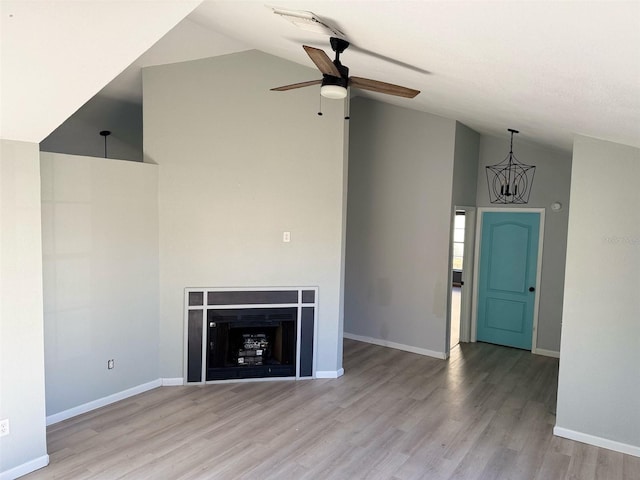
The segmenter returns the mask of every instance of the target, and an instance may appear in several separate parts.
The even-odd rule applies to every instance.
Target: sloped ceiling
[[[480,132],[507,137],[508,127],[520,129],[522,138],[567,150],[572,148],[574,134],[582,134],[640,147],[640,2],[532,1],[273,1],[279,7],[311,11],[338,26],[354,44],[375,54],[349,49],[340,57],[354,75],[372,78],[418,89],[423,92],[411,101],[383,95],[373,95],[376,99],[459,120]],[[309,66],[313,66],[301,47],[303,43],[322,48],[331,55],[327,37],[301,30],[274,14],[260,1],[206,1],[189,16],[190,20],[264,51]],[[387,57],[417,67],[412,70],[383,58]],[[311,79],[283,79],[283,84]],[[296,95],[292,91],[280,95]]]
[[[353,0],[273,1],[274,6],[311,11],[338,26],[353,44],[341,57],[353,74],[419,89],[423,92],[413,100],[353,91],[382,101],[459,120],[479,132],[507,138],[507,127],[521,130],[520,139],[570,151],[575,133],[640,147],[640,1],[461,1]],[[139,55],[193,6],[193,2],[168,1],[108,2],[92,1],[78,2],[48,2],[46,7],[29,8],[25,5],[44,2],[2,2],[2,136],[39,141],[133,61],[132,66],[110,84],[101,94],[130,101],[141,101],[140,67],[200,58],[254,48],[311,67],[311,62],[300,46],[306,43],[331,53],[326,36],[300,30],[274,14],[261,0],[207,0],[140,58]],[[282,77],[282,84],[308,80]],[[294,90],[273,95],[297,95]],[[11,10],[21,15],[7,16]]]
[[[200,1],[169,1],[145,0],[132,2],[118,1],[4,1],[0,3],[1,28],[0,39],[1,72],[0,77],[0,138],[38,143],[181,20],[198,5]]]
[[[142,103],[142,81],[141,68],[149,66],[167,64],[212,57],[248,50],[253,48],[240,41],[218,33],[213,30],[204,27],[187,17],[178,24],[141,56],[135,60],[132,64],[101,91],[99,95],[133,103]]]

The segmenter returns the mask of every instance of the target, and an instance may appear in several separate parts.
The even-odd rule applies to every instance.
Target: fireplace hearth
[[[299,287],[274,289],[185,289],[185,376],[187,384],[262,378],[294,378],[313,377],[314,371],[316,314],[318,297],[316,287]]]

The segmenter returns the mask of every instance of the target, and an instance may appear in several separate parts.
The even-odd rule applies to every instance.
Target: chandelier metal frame
[[[485,166],[490,200],[491,204],[528,204],[535,173],[536,166],[526,164],[519,161],[513,153],[513,135],[520,132],[513,129],[507,129],[511,134],[510,149],[509,153],[502,162],[494,165]]]

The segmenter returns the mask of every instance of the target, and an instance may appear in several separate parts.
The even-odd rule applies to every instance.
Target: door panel
[[[484,212],[482,219],[479,272],[477,340],[531,350],[535,299],[535,291],[530,291],[536,284],[540,213]]]
[[[503,223],[495,225],[490,225],[489,240],[491,249],[488,259],[488,273],[489,289],[496,291],[513,292],[524,292],[527,280],[527,252],[529,231],[521,225]]]
[[[489,328],[520,333],[524,332],[526,324],[526,308],[524,303],[522,302],[493,298],[488,298],[486,311],[487,313],[487,321],[486,323]]]

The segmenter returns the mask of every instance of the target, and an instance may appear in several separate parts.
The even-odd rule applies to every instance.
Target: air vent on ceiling
[[[344,33],[328,22],[319,17],[312,12],[307,11],[289,10],[276,7],[270,7],[275,14],[287,20],[299,28],[306,30],[331,36],[344,38],[345,37]]]

